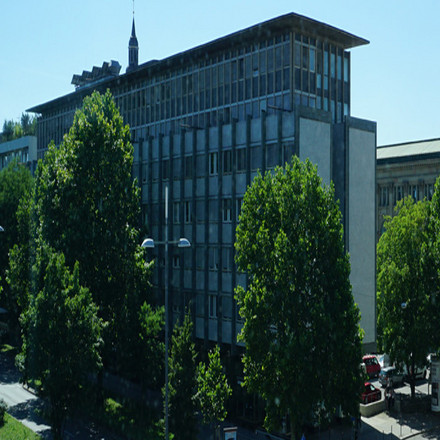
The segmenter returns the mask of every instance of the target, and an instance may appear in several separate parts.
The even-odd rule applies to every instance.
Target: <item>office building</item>
[[[384,230],[384,216],[395,216],[395,204],[401,199],[409,195],[416,201],[426,199],[431,200],[433,195],[435,183],[440,174],[440,139],[431,139],[377,147],[377,205],[376,236],[377,242]]]
[[[169,276],[171,310],[174,320],[191,303],[194,317],[196,337],[208,344],[212,340],[230,346],[233,353],[237,350],[236,337],[242,325],[234,298],[234,286],[246,283],[246,275],[235,271],[233,246],[236,226],[244,193],[258,171],[264,172],[284,163],[295,153],[303,160],[309,158],[318,165],[318,171],[325,183],[334,182],[343,215],[345,243],[351,257],[351,279],[355,300],[361,308],[365,350],[375,348],[375,178],[376,126],[374,122],[357,119],[350,115],[350,49],[367,44],[366,40],[323,23],[291,13],[245,29],[162,60],[138,63],[138,44],[133,23],[129,46],[129,65],[125,74],[110,68],[115,62],[74,77],[75,91],[28,110],[38,114],[38,156],[42,157],[51,139],[60,143],[84,97],[93,91],[110,89],[125,121],[130,125],[135,151],[133,172],[141,187],[143,220],[155,240],[164,238],[164,200],[165,186],[169,187],[170,218],[168,236],[172,238],[187,237],[193,245],[190,249],[171,249],[170,274],[164,275],[163,250],[157,249],[159,263],[155,276],[156,284],[161,287],[164,276]]]
[[[34,136],[23,136],[23,137],[13,140],[0,143],[0,170],[6,167],[12,160],[16,159],[27,166],[33,174],[35,171],[37,163],[37,138]]]

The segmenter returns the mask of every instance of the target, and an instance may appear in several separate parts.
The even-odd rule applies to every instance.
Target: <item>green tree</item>
[[[28,201],[33,187],[33,178],[29,170],[15,159],[8,164],[8,166],[0,171],[0,225],[6,230],[1,234],[0,241],[0,276],[3,280],[2,285],[4,289],[3,296],[1,302],[11,306],[8,296],[10,293],[5,281],[5,273],[8,266],[8,255],[13,246],[20,243],[23,238],[19,229],[19,220],[17,216],[17,212],[21,201],[24,197]]]
[[[387,217],[385,221],[385,231],[377,244],[377,292],[378,336],[379,344],[390,355],[391,361],[406,366],[409,373],[412,398],[415,396],[415,367],[426,364],[426,356],[432,346],[434,331],[433,325],[436,318],[437,307],[432,296],[436,291],[436,268],[433,258],[432,240],[434,236],[430,219],[430,207],[428,201],[415,202],[410,196],[397,204],[395,218]]]
[[[33,202],[32,193],[27,193],[21,199],[17,211],[17,242],[9,252],[9,268],[6,273],[6,279],[9,287],[7,295],[2,296],[3,303],[9,312],[10,324],[12,335],[18,342],[20,335],[19,319],[22,313],[28,308],[31,290],[30,269],[32,265],[31,256],[31,251],[34,246],[34,224],[31,220],[33,209]]]
[[[142,363],[146,366],[146,370],[143,376],[144,385],[150,388],[159,389],[163,382],[164,346],[163,338],[164,320],[164,307],[155,309],[149,304],[145,302],[141,308],[140,315],[141,331],[140,335],[143,343],[142,348]]]
[[[40,384],[39,392],[48,399],[50,405],[49,412],[54,438],[62,439],[63,422],[69,409],[78,407],[82,387],[86,384],[87,375],[100,367],[99,347],[102,324],[97,315],[97,307],[93,302],[89,290],[80,286],[79,279],[79,265],[75,264],[72,274],[66,266],[63,255],[55,252],[46,246],[40,246],[35,270],[37,285],[42,286],[23,316],[24,329],[23,350],[21,357],[25,381],[34,380],[34,384]]]
[[[104,95],[95,92],[90,96],[85,98],[81,109],[76,112],[72,127],[58,148],[52,143],[49,147],[43,162],[39,164],[36,174],[36,203],[39,222],[38,232],[43,240],[56,250],[64,253],[67,265],[72,268],[76,260],[80,266],[81,285],[89,288],[98,307],[100,315],[108,324],[104,336],[105,343],[104,361],[125,374],[138,376],[142,365],[138,362],[137,355],[141,349],[139,312],[141,306],[147,299],[149,288],[149,269],[139,244],[140,208],[140,190],[132,176],[133,152],[129,128],[123,121],[109,91]]]
[[[215,424],[216,422],[225,420],[227,415],[226,404],[232,393],[232,389],[229,385],[222,366],[220,358],[220,348],[217,346],[208,353],[209,359],[207,366],[202,362],[199,363],[196,374],[197,380],[197,388],[196,399],[201,410],[204,423],[209,424]]]
[[[243,287],[236,288],[236,298],[245,322],[239,337],[246,345],[246,353],[244,357],[245,386],[248,390],[260,394],[266,402],[265,427],[270,430],[279,429],[281,417],[288,416],[293,439],[299,433],[307,419],[324,408],[331,415],[340,404],[345,413],[357,415],[360,389],[361,332],[359,328],[359,311],[353,299],[349,277],[350,269],[349,258],[344,249],[341,213],[335,200],[333,186],[325,187],[310,161],[303,163],[296,157],[283,169],[278,167],[274,172],[256,177],[244,197],[236,238],[237,268],[250,276],[246,291]]]
[[[36,131],[36,118],[32,116],[28,113],[22,113],[20,120],[20,123],[22,131],[24,136],[35,135]]]
[[[197,424],[195,416],[196,407],[194,397],[196,390],[196,365],[195,361],[196,357],[195,346],[192,340],[192,330],[193,326],[190,315],[186,314],[183,324],[175,326],[173,332],[169,362],[169,426],[170,432],[174,434],[174,439],[179,440],[190,440],[196,438],[197,434]]]
[[[15,124],[14,124],[13,120],[5,120],[3,124],[2,135],[2,141],[9,141],[13,139],[14,133],[14,128]]]

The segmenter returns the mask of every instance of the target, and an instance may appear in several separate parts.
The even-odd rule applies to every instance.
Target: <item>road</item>
[[[19,382],[20,375],[15,367],[12,359],[8,356],[4,354],[0,354],[0,398],[4,400],[8,406],[7,412],[26,426],[41,435],[42,439],[48,440],[52,439],[51,431],[50,427],[45,420],[41,417],[43,406],[42,400],[26,389]],[[64,432],[64,438],[70,440],[81,440],[85,439],[92,440],[117,440],[117,437],[96,426],[91,422],[86,422],[79,420],[68,420]]]

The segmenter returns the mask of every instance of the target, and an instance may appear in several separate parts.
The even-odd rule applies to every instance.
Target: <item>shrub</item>
[[[7,405],[5,401],[2,399],[0,399],[0,426],[3,426],[4,422],[5,414],[7,409]]]

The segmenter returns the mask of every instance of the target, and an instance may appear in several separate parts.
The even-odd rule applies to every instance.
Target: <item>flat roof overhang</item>
[[[289,13],[236,32],[166,58],[162,60],[152,60],[142,64],[132,71],[115,77],[111,77],[78,89],[71,93],[28,109],[27,112],[41,113],[65,103],[65,100],[78,100],[89,94],[91,90],[104,90],[109,87],[119,85],[138,77],[144,78],[163,70],[183,66],[188,62],[192,62],[206,58],[215,53],[247,42],[252,44],[263,38],[267,38],[281,32],[296,31],[304,35],[337,45],[345,50],[370,43],[367,40],[329,25],[295,13]]]

